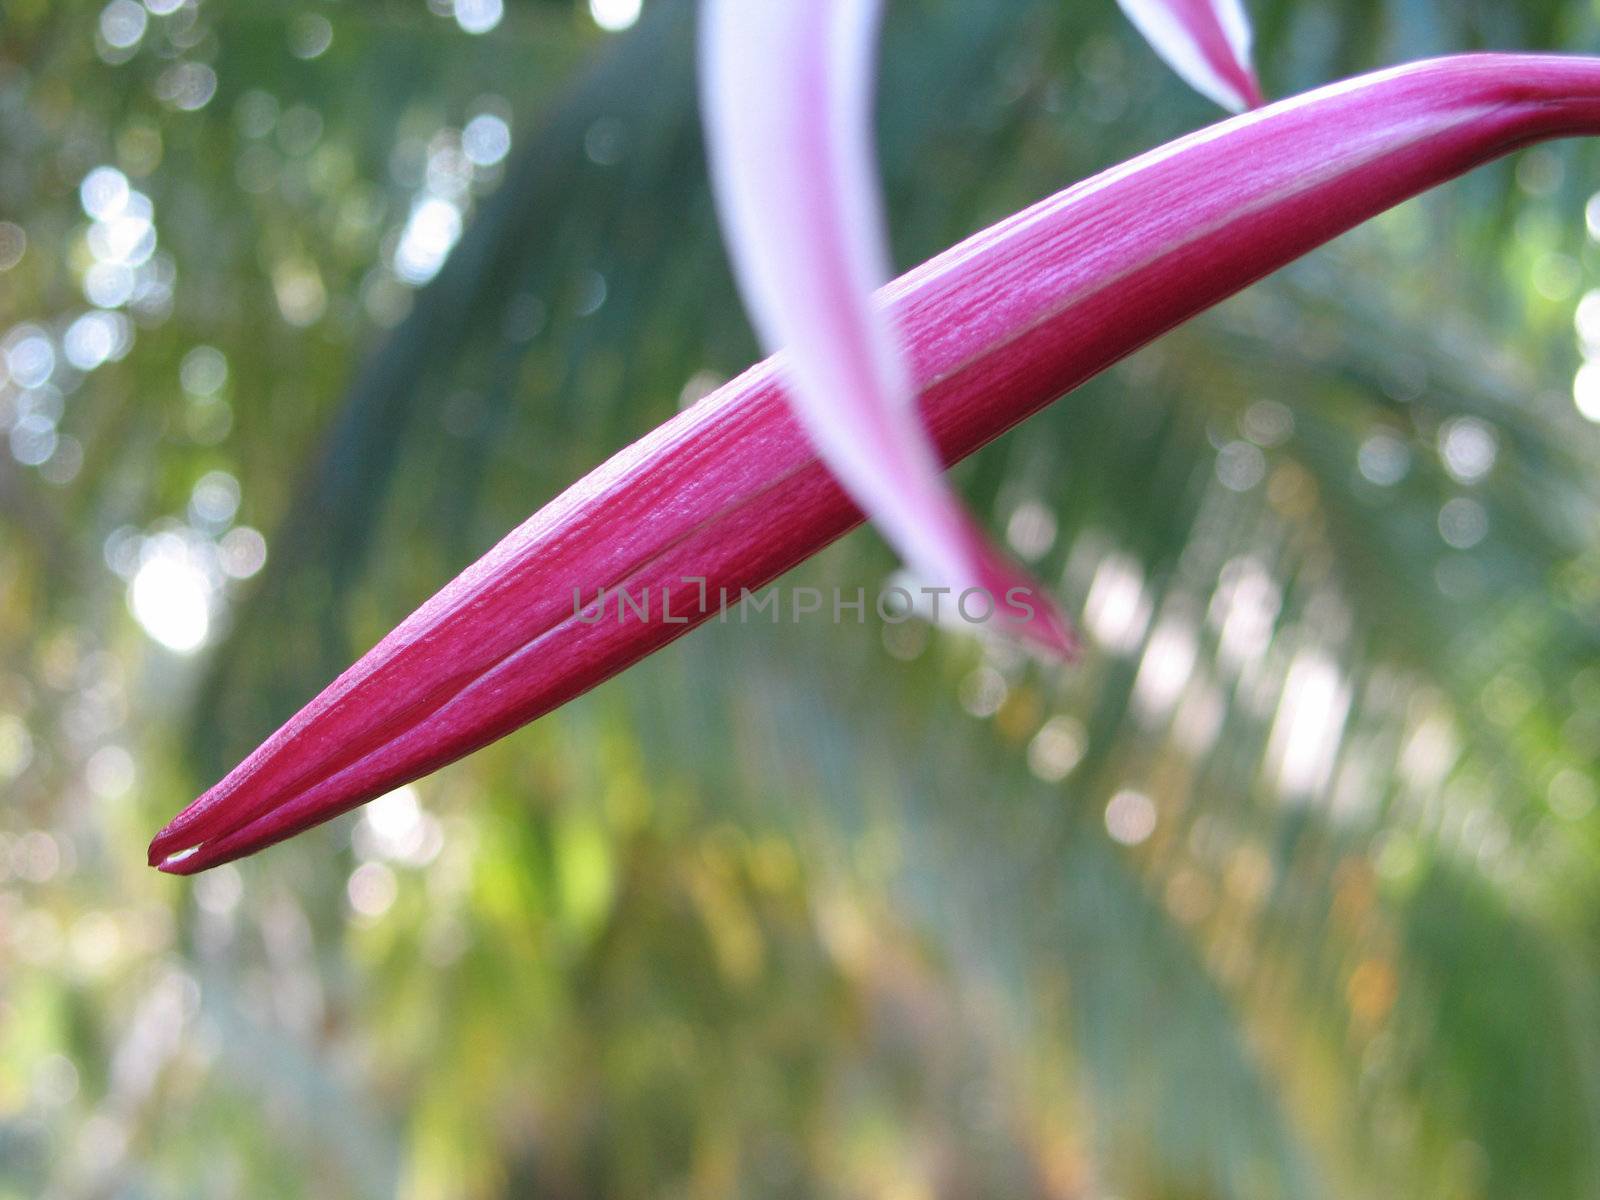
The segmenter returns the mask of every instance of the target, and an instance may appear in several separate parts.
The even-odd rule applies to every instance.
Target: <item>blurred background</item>
[[[684,0],[9,0],[0,11],[0,1197],[1042,1197],[1071,1199],[1600,1197],[1600,430],[1600,154],[1577,142],[1534,148],[1387,215],[1166,338],[990,447],[955,473],[978,512],[1082,614],[1091,652],[1069,671],[922,625],[710,626],[491,749],[257,858],[182,881],[144,866],[149,835],[439,585],[571,481],[755,357],[713,228],[693,102],[691,5]],[[885,36],[880,148],[902,268],[1042,195],[1217,117],[1158,64],[1108,0],[894,0]],[[1252,0],[1268,91],[1279,96],[1392,62],[1475,47],[1600,50],[1600,7],[1588,0]],[[857,532],[788,578],[821,587],[881,583],[895,562],[872,532]]]

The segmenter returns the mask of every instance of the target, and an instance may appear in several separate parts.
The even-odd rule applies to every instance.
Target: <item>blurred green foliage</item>
[[[0,1197],[392,1196],[1241,1198],[1600,1196],[1600,630],[1599,435],[1573,408],[1574,375],[1600,347],[1600,156],[1581,143],[1536,148],[1393,212],[1168,337],[1028,423],[956,472],[962,489],[1084,616],[1092,653],[1067,672],[919,625],[712,625],[534,726],[352,817],[190,882],[144,867],[147,836],[409,610],[536,506],[755,355],[717,244],[698,146],[687,0],[651,0],[626,32],[596,22],[629,6],[546,0],[8,2],[0,14]],[[900,0],[889,6],[879,120],[898,262],[907,266],[1027,202],[1213,118],[1137,41],[1110,2]],[[1477,47],[1597,49],[1600,17],[1589,0],[1253,0],[1268,91],[1281,96],[1384,63]],[[794,582],[854,589],[894,570],[880,541],[861,531],[795,572]]]

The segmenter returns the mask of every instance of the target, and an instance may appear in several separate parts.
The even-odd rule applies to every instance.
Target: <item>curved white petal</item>
[[[1243,111],[1263,102],[1251,62],[1252,30],[1241,0],[1117,0],[1121,8],[1160,56],[1191,86],[1230,111]]]
[[[784,350],[790,405],[835,477],[915,570],[929,582],[957,589],[983,588],[1002,601],[1010,588],[1027,588],[1038,616],[1015,627],[1026,637],[1060,654],[1070,651],[1070,637],[1042,589],[985,543],[947,486],[933,445],[921,422],[901,347],[872,294],[890,275],[872,140],[873,63],[880,6],[877,0],[705,0],[701,9],[701,90],[713,186],[734,271],[758,332],[770,351]]]

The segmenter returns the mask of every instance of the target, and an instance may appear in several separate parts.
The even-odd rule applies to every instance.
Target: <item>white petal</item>
[[[1012,587],[1027,587],[1042,616],[1017,630],[1063,654],[1068,639],[1043,590],[983,542],[947,486],[933,444],[922,425],[903,352],[872,294],[890,275],[872,141],[873,64],[880,5],[872,0],[706,0],[701,9],[701,86],[713,184],[734,271],[758,332],[769,350],[785,352],[789,400],[825,464],[911,566],[930,582],[958,589],[980,586],[1000,598]]]
[[[1260,94],[1251,63],[1252,30],[1241,0],[1117,0],[1121,8],[1155,50],[1177,74],[1198,91],[1227,109],[1238,112],[1260,103]]]

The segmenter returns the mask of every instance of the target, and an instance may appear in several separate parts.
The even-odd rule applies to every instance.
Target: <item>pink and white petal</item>
[[[825,464],[917,574],[934,585],[987,589],[1001,602],[1010,589],[1025,588],[1040,617],[1012,623],[1016,632],[1055,655],[1071,654],[1071,637],[1045,589],[988,545],[956,501],[915,407],[915,392],[900,342],[873,293],[890,275],[872,140],[873,61],[880,10],[876,0],[707,0],[701,7],[700,77],[712,181],[735,275],[759,335],[769,350],[781,353],[790,404]]]
[[[1238,112],[1264,103],[1252,64],[1252,29],[1241,0],[1118,0],[1119,6],[1165,62],[1192,87],[1225,108]]]

